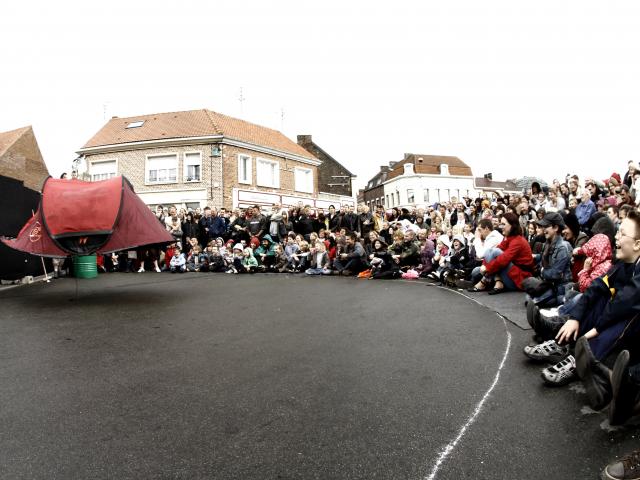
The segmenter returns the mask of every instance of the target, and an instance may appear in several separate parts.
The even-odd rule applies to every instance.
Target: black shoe
[[[601,479],[606,480],[640,480],[640,450],[637,450],[617,461],[613,462],[606,466],[601,475]]]
[[[578,339],[575,350],[576,363],[576,367],[578,375],[582,380],[585,387],[587,396],[591,405],[594,410],[602,410],[610,401],[612,396],[610,378],[610,370],[594,357],[587,339],[583,336]]]
[[[610,425],[620,425],[626,422],[632,416],[639,389],[630,379],[628,367],[629,365],[630,355],[627,350],[623,350],[618,356],[614,365],[611,381],[612,387],[612,399],[609,408],[609,421]]]
[[[528,302],[526,305],[526,317],[529,324],[535,331],[535,324],[536,316],[537,316],[539,312],[539,308],[532,302]]]

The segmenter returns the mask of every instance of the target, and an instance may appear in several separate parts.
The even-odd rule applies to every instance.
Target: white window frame
[[[115,162],[115,173],[108,178],[113,178],[113,177],[118,175],[118,159],[116,158],[111,158],[109,159],[104,159],[89,161],[89,174],[92,182],[98,180],[94,180],[93,177],[94,174],[92,172],[94,164]]]
[[[150,154],[145,156],[145,185],[173,184],[178,183],[179,162],[178,157],[178,153],[167,153],[165,154]],[[175,157],[175,161],[176,177],[175,181],[170,180],[162,181],[149,181],[149,161],[159,157],[168,157],[170,156]]]
[[[407,190],[407,203],[410,204],[414,204],[415,202],[415,190],[412,188],[408,189]]]
[[[423,201],[425,204],[429,204],[430,202],[430,193],[428,188],[424,188],[423,191]]]
[[[187,151],[183,153],[183,183],[198,183],[202,182],[203,174],[202,155],[202,151]],[[189,165],[200,165],[200,178],[197,180],[188,180],[187,169]],[[191,162],[187,164],[187,156],[192,155],[199,155],[199,163],[191,163]]]
[[[275,160],[272,160],[264,158],[256,157],[256,185],[269,188],[280,188],[280,175],[279,162]],[[269,183],[263,181],[265,180],[260,178],[260,170],[259,166],[261,163],[270,165],[275,166],[274,173],[274,183]]]
[[[449,176],[450,175],[449,170],[449,165],[445,163],[443,164],[441,164],[441,175],[445,176]]]
[[[314,193],[314,185],[313,170],[310,168],[294,167],[294,191],[306,193]],[[297,177],[298,172],[303,172],[309,175],[310,182],[309,183],[309,189],[303,189],[301,185],[298,185],[298,175]]]
[[[238,178],[238,183],[247,184],[252,184],[252,157],[248,155],[244,154],[237,154]],[[243,159],[247,159],[247,177],[242,179],[241,175],[241,170],[242,172],[241,165]]]

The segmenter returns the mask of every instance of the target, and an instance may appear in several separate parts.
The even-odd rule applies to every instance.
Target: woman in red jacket
[[[492,295],[511,290],[522,290],[522,281],[533,275],[534,263],[531,249],[527,241],[522,234],[522,230],[519,221],[518,216],[512,213],[505,213],[501,219],[502,232],[504,239],[497,247],[489,250],[485,254],[483,264],[480,269],[484,276],[480,283],[475,286],[475,291],[486,290],[488,285],[495,280],[494,287],[487,292]]]

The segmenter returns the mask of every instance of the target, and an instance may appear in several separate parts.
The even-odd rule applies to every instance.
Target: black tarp
[[[0,176],[0,222],[0,236],[15,237],[26,222],[31,216],[33,211],[37,210],[40,199],[39,193],[24,186],[22,182],[8,177]],[[12,249],[0,242],[0,280],[15,280],[28,275],[37,276],[44,275],[41,258],[23,253]],[[45,259],[45,264],[48,271],[52,271],[51,261]]]

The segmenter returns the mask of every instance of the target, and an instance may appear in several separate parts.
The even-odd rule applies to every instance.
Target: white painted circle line
[[[458,444],[465,434],[468,428],[473,424],[499,380],[501,372],[504,366],[510,349],[512,336],[508,329],[507,323],[503,316],[499,315],[503,322],[507,336],[507,344],[503,356],[491,385],[482,398],[477,404],[473,412],[465,424],[461,428],[453,441],[446,445],[439,455],[434,464],[429,475],[424,477],[424,480],[434,480],[441,466],[447,458],[455,449]],[[447,289],[481,305],[481,303],[454,290]]]

